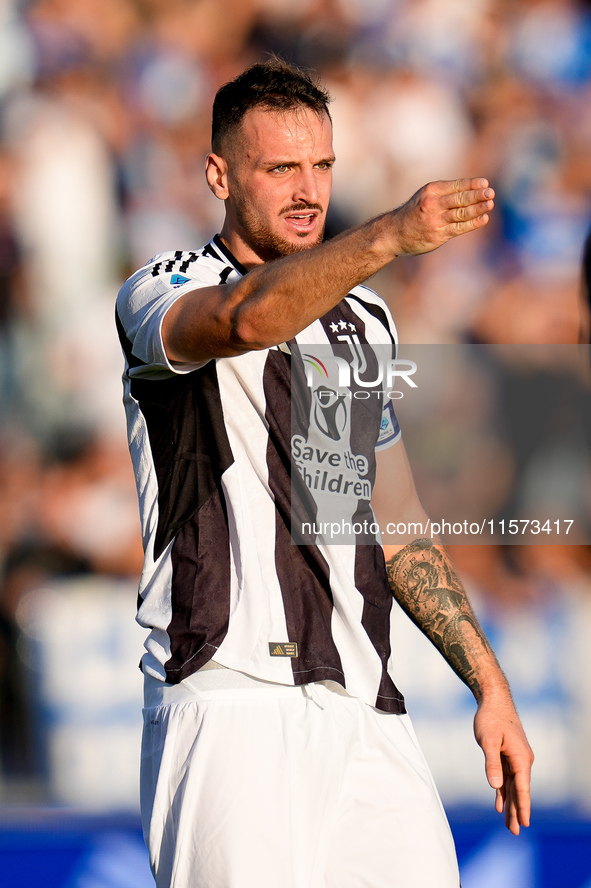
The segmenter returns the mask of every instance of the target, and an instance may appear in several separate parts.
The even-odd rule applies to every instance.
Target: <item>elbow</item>
[[[241,324],[233,327],[231,332],[230,341],[233,348],[238,353],[261,350],[269,347],[275,343],[267,341],[259,335],[257,330],[250,325],[246,324]]]
[[[291,326],[288,320],[288,314],[283,307],[286,300],[277,284],[273,285],[260,277],[267,272],[262,268],[257,268],[246,275],[234,285],[230,298],[225,300],[222,310],[224,317],[219,319],[226,330],[232,346],[238,352],[262,350],[273,346],[290,338],[296,331],[290,332]]]
[[[282,341],[281,336],[278,340],[273,334],[275,325],[271,323],[267,312],[261,312],[251,307],[240,306],[232,314],[230,321],[230,338],[233,346],[240,351],[254,351],[268,348]]]

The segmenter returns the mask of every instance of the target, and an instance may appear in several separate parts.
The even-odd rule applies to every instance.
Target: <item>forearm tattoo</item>
[[[436,547],[429,538],[414,541],[399,552],[387,563],[388,576],[394,597],[409,616],[439,650],[457,674],[468,686],[479,701],[481,690],[477,676],[479,659],[483,656],[492,654],[490,646],[473,612],[459,578],[444,551]]]

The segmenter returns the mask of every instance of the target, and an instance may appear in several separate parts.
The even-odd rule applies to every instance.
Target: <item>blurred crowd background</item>
[[[580,268],[591,217],[591,4],[577,0],[225,0],[0,0],[0,800],[123,806],[135,804],[135,721],[141,640],[133,625],[136,588],[142,558],[135,490],[126,445],[120,381],[122,362],[113,319],[115,294],[128,273],[159,251],[200,247],[220,228],[223,209],[204,185],[203,162],[209,147],[211,103],[217,87],[271,52],[317,71],[332,94],[336,155],[329,235],[397,205],[430,179],[487,176],[497,192],[496,209],[488,227],[423,258],[398,260],[376,278],[375,287],[390,304],[404,343],[573,344],[589,341],[589,298]],[[540,798],[548,804],[571,802],[591,810],[591,769],[586,751],[591,734],[591,695],[578,670],[587,667],[591,618],[591,553],[588,545],[513,546],[452,546],[452,552],[486,625],[506,655],[506,667],[538,744]],[[429,715],[463,691],[452,674],[439,680],[438,664],[412,671],[400,661],[402,688],[424,706],[425,744],[429,748]],[[480,800],[482,791],[458,777],[471,728],[462,742],[449,722],[449,742],[432,750],[445,798]],[[574,483],[589,505],[588,474]]]

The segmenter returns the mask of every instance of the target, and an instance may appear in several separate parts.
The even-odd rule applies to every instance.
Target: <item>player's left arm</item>
[[[505,824],[517,836],[521,825],[529,826],[530,808],[530,777],[533,755],[515,708],[508,683],[479,624],[460,580],[439,538],[432,536],[431,523],[419,499],[403,442],[400,438],[388,449],[377,453],[377,474],[372,505],[383,534],[387,570],[393,595],[406,613],[437,648],[458,675],[471,690],[478,704],[474,722],[475,736],[484,753],[488,781],[496,791],[496,808],[499,813],[505,812]],[[390,523],[396,532],[390,535],[387,529]]]
[[[474,725],[475,737],[484,752],[487,778],[491,786],[496,789],[496,808],[499,813],[505,812],[505,824],[512,833],[519,834],[520,826],[528,826],[530,818],[530,777],[533,755],[514,705],[508,683],[478,622],[459,578],[443,546],[428,538],[418,539],[403,547],[385,547],[388,576],[394,596],[405,612],[438,649],[452,668],[471,690],[478,704]]]

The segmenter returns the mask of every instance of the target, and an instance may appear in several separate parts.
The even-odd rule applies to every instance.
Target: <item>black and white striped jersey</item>
[[[138,622],[150,630],[141,668],[156,678],[176,684],[213,659],[221,665],[264,680],[290,685],[334,679],[352,694],[385,711],[404,713],[404,701],[389,675],[391,594],[381,547],[375,537],[328,546],[317,527],[334,503],[349,520],[371,515],[368,491],[375,477],[375,448],[396,442],[400,431],[390,402],[374,397],[344,402],[331,377],[343,363],[342,349],[367,353],[366,343],[392,351],[396,333],[385,303],[365,286],[356,287],[334,308],[286,344],[194,365],[170,363],[163,347],[161,329],[166,310],[185,292],[238,279],[245,271],[217,236],[196,252],[177,251],[158,255],[125,282],[117,299],[117,324],[126,362],[123,377],[130,449],[137,482],[145,557],[138,602]],[[296,521],[312,516],[310,532],[293,533]],[[325,359],[327,347],[336,356],[332,362]],[[316,376],[323,384],[312,389]]]

